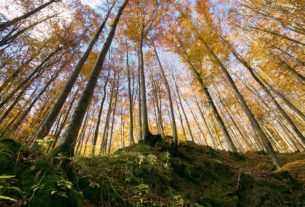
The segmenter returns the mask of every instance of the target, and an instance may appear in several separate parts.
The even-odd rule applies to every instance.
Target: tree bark
[[[61,1],[59,0],[51,0],[27,13],[21,16],[15,18],[9,21],[1,23],[0,26],[0,31],[2,31],[11,26],[35,14],[48,6],[53,3],[56,2]]]
[[[59,147],[59,151],[61,151],[65,154],[69,156],[73,156],[74,152],[74,148],[76,139],[80,129],[81,121],[82,121],[90,103],[96,86],[99,75],[103,67],[104,61],[109,49],[115,34],[116,28],[124,9],[129,1],[125,0],[124,3],[119,10],[106,40],[104,44],[97,60],[90,75],[89,79],[85,88],[77,105],[71,121],[67,130],[67,133],[65,134],[63,143]]]
[[[144,138],[144,142],[147,143],[151,143],[150,136],[151,133],[149,129],[148,118],[147,106],[146,93],[145,75],[144,66],[143,48],[144,40],[144,28],[142,28],[141,33],[141,37],[139,46],[140,62],[140,74],[141,82],[140,80],[141,96],[141,105],[142,113],[141,111],[142,123],[142,135]]]
[[[217,122],[220,127],[223,134],[225,138],[225,140],[229,150],[232,151],[236,151],[236,148],[233,142],[231,137],[226,128],[224,122],[218,112],[214,102],[210,93],[208,89],[205,85],[201,76],[193,64],[187,59],[188,55],[186,51],[182,42],[180,40],[180,46],[182,46],[184,51],[183,51],[185,56],[187,56],[183,59],[189,64],[190,68],[194,75],[196,80],[198,81],[202,90],[202,91],[207,98],[207,103],[211,106],[213,114],[215,117]]]
[[[190,134],[192,141],[195,142],[194,138],[189,122],[185,111],[183,106],[180,94],[180,91],[177,84],[175,79],[174,78],[174,82],[176,89],[178,100],[183,114],[188,128],[188,130]]]
[[[114,106],[112,114],[112,121],[110,133],[109,143],[107,149],[107,153],[110,154],[111,150],[113,135],[115,121],[115,117],[117,105],[118,100],[119,88],[120,77],[118,77],[117,86],[116,94],[115,95],[115,99]]]
[[[70,77],[56,102],[47,118],[38,131],[38,132],[35,138],[37,139],[41,139],[47,135],[52,127],[65,102],[71,91],[83,66],[88,58],[89,55],[103,30],[114,5],[114,3],[111,8],[109,10],[106,16],[98,30],[93,39],[92,39],[85,52],[75,67]]]
[[[103,96],[99,109],[99,111],[96,125],[93,138],[93,143],[92,147],[91,156],[94,156],[96,144],[98,136],[99,129],[100,125],[101,118],[103,110],[104,103],[107,95],[107,90],[106,92],[108,82],[109,80],[110,71],[108,71],[108,74],[105,81],[103,88]]]
[[[209,53],[217,63],[220,67],[222,71],[225,75],[238,98],[240,102],[242,107],[250,121],[253,128],[259,136],[261,139],[264,145],[274,164],[277,168],[280,168],[281,166],[280,162],[268,138],[259,124],[255,118],[254,115],[248,106],[242,95],[239,91],[228,71],[227,69],[219,59],[207,43],[199,36],[200,41],[202,42]]]
[[[44,67],[45,63],[49,61],[53,56],[61,50],[63,49],[62,47],[58,47],[45,58],[28,76],[25,80],[21,81],[21,83],[14,89],[4,98],[0,104],[0,108],[2,108],[17,92],[32,79],[37,77],[39,76],[34,76],[37,72],[40,76],[42,74],[39,74]]]
[[[217,149],[217,147],[211,131],[209,127],[203,112],[201,108],[198,100],[194,93],[193,92],[193,96],[195,100],[196,104],[201,116],[205,126],[208,132],[212,146],[213,146],[213,148]]]
[[[175,117],[174,111],[172,98],[171,91],[168,80],[167,80],[163,67],[161,63],[161,61],[158,54],[154,41],[152,41],[152,44],[154,49],[155,55],[157,59],[161,73],[164,83],[165,84],[168,98],[170,110],[171,124],[173,139],[174,147],[176,148],[178,145],[178,140],[177,129]]]
[[[129,108],[129,135],[130,145],[134,144],[133,127],[134,129],[133,116],[133,102],[131,86],[131,79],[129,63],[129,52],[127,40],[126,41],[126,60],[127,74],[128,86],[128,90]]]

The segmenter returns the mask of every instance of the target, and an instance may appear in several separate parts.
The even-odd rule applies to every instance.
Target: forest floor
[[[55,159],[42,154],[34,153],[27,149],[17,142],[10,139],[0,139],[0,206],[62,207],[93,206],[200,206],[209,207],[260,206],[273,207],[287,206],[298,207],[305,206],[305,153],[279,154],[280,159],[285,165],[279,170],[275,171],[269,157],[265,153],[257,152],[242,154],[215,150],[209,147],[200,146],[190,142],[180,144],[178,152],[173,152],[166,143],[161,143],[153,147],[142,144],[138,144],[127,147],[107,156],[83,158],[74,158],[71,163],[69,176],[59,167],[63,160],[60,156]]]

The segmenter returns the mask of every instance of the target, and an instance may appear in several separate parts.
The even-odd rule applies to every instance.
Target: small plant
[[[59,189],[57,190],[55,190],[51,191],[51,195],[55,195],[68,198],[68,197],[65,191],[70,190],[71,190],[73,185],[72,182],[69,181],[64,179],[60,179],[62,180],[57,181],[57,185]]]
[[[147,157],[147,162],[151,165],[155,165],[157,161],[157,157],[155,155],[151,154],[150,153]]]
[[[164,168],[169,169],[170,163],[170,153],[168,152],[164,152],[166,153],[162,153],[161,158],[162,164]]]
[[[141,155],[143,154],[138,153],[137,155],[138,161],[138,165],[140,165],[144,163],[145,156]]]
[[[9,182],[6,181],[13,178],[15,178],[15,176],[13,175],[3,175],[1,176],[0,177],[0,200],[7,200],[11,201],[16,202],[17,200],[11,197],[3,195],[3,192],[6,190],[11,190],[16,191],[20,193],[22,192],[19,187],[14,186],[10,186]]]
[[[64,179],[60,179],[62,180],[57,181],[57,184],[59,188],[63,190],[70,189],[71,191],[72,187],[72,184],[73,186],[72,182],[69,181]]]
[[[54,138],[50,136],[47,136],[42,139],[40,139],[36,140],[37,144],[45,150],[47,150],[49,148],[50,144],[54,142],[55,139]]]
[[[184,206],[184,198],[183,200],[182,196],[178,195],[174,195],[176,196],[173,196],[174,206],[180,207],[181,205],[181,207]]]
[[[141,184],[140,184],[136,186],[135,187],[134,192],[135,196],[133,196],[134,201],[135,199],[136,205],[137,206],[143,206],[146,202],[145,196],[149,193],[149,185],[143,183]]]

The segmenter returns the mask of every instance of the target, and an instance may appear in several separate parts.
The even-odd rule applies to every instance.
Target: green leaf
[[[1,199],[4,200],[8,200],[16,202],[17,200],[10,197],[5,196],[1,195],[0,196],[0,201]]]
[[[0,176],[0,179],[7,179],[14,178],[16,176],[14,175],[2,175],[4,176]]]
[[[19,187],[15,186],[11,186],[13,187],[8,187],[6,188],[14,190],[20,193],[22,193],[22,191]]]

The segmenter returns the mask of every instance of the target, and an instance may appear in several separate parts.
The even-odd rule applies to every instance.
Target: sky
[[[97,8],[96,7],[106,1],[104,0],[81,0],[81,2],[85,5],[87,5],[93,8]]]

